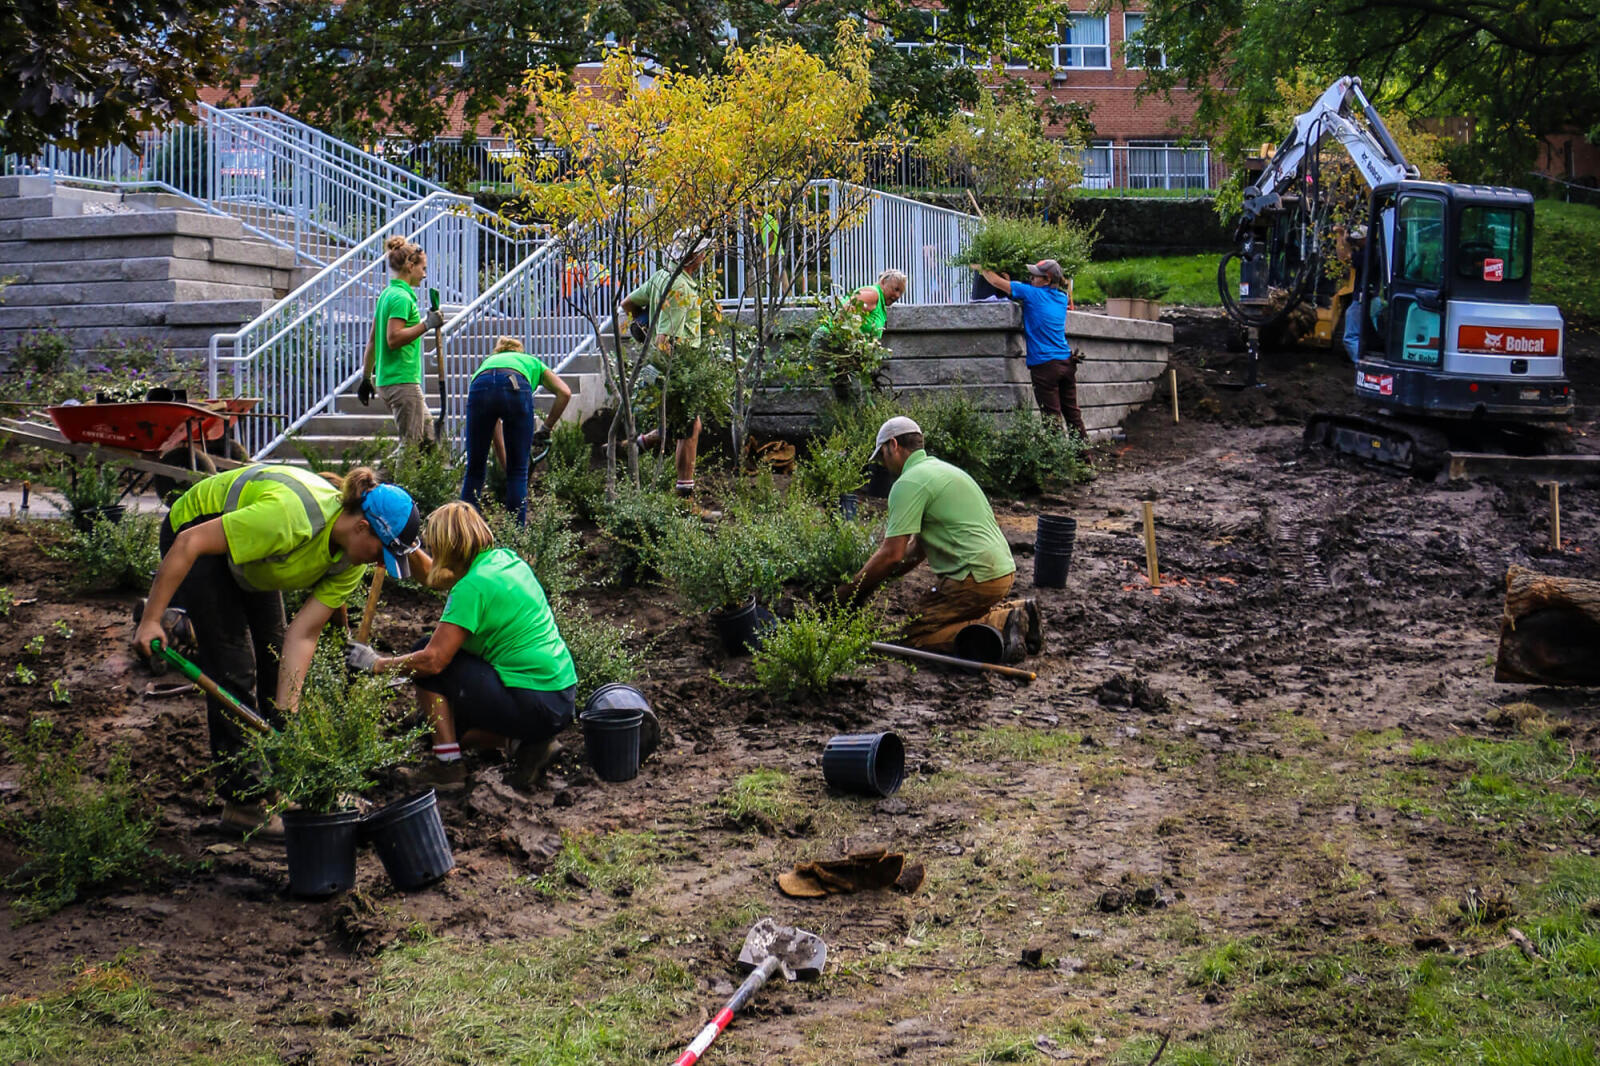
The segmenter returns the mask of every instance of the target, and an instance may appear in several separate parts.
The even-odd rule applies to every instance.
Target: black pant
[[[275,706],[279,658],[287,625],[281,593],[245,590],[236,582],[223,555],[200,555],[172,598],[172,604],[189,612],[197,638],[196,665],[230,694],[245,701],[254,700],[255,709],[275,725],[283,721]],[[215,699],[207,697],[207,718],[218,792],[226,801],[240,802],[259,780],[259,770],[226,761],[244,746],[243,730]],[[159,544],[163,558],[177,537],[168,520],[163,517]],[[210,514],[188,523],[184,528],[218,517]]]
[[[1056,359],[1028,368],[1038,406],[1047,413],[1064,418],[1067,425],[1078,433],[1087,444],[1088,436],[1078,404],[1076,378],[1078,359]]]
[[[414,677],[417,688],[443,697],[449,703],[458,737],[472,730],[479,730],[504,737],[539,743],[557,735],[572,722],[575,710],[576,684],[561,690],[537,690],[506,686],[490,663],[478,656],[459,650],[444,669],[436,675]],[[419,650],[427,645],[429,639],[424,637],[412,650]]]

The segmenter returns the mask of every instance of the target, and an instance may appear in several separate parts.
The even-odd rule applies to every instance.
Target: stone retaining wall
[[[1025,361],[1026,349],[1019,306],[1009,301],[890,308],[884,342],[893,352],[885,369],[894,392],[911,397],[934,390],[960,388],[984,411],[1000,414],[1035,405]],[[1118,435],[1123,418],[1154,395],[1157,378],[1166,370],[1174,330],[1169,324],[1073,312],[1068,318],[1067,334],[1084,359],[1078,371],[1080,405],[1092,439]],[[751,428],[757,434],[798,438],[809,433],[831,394],[821,389],[769,391],[758,401]]]

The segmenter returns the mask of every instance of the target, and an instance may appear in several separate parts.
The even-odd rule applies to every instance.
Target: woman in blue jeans
[[[571,399],[571,389],[537,358],[526,354],[520,341],[510,337],[499,337],[493,353],[475,372],[468,391],[466,430],[467,462],[461,497],[475,508],[486,477],[487,458],[491,443],[507,477],[503,506],[526,524],[526,498],[531,450],[536,441],[545,444]],[[534,389],[543,385],[555,398],[543,427],[535,431]]]

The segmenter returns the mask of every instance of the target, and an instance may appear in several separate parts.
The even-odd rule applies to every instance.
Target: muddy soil
[[[89,735],[97,764],[123,745],[162,813],[158,844],[198,865],[155,886],[119,886],[36,923],[0,928],[0,987],[22,997],[50,994],[80,965],[129,953],[165,1007],[238,1022],[286,1061],[432,1061],[386,1048],[368,993],[384,950],[423,928],[462,944],[527,943],[632,914],[641,926],[733,928],[727,913],[771,913],[824,935],[832,972],[819,987],[770,989],[713,1052],[724,1062],[970,1061],[1001,1033],[1039,1034],[1048,1058],[1069,1021],[1081,1036],[1073,1060],[1108,1063],[1130,1039],[1169,1031],[1179,1041],[1244,1025],[1270,1051],[1275,1020],[1241,1023],[1227,994],[1185,981],[1185,960],[1205,945],[1268,931],[1298,930],[1306,951],[1339,938],[1375,938],[1402,951],[1469,887],[1531,879],[1542,854],[1592,846],[1576,828],[1507,836],[1372,801],[1415,743],[1496,734],[1494,706],[1529,699],[1568,725],[1574,755],[1600,748],[1600,694],[1494,685],[1491,678],[1506,566],[1594,578],[1600,551],[1600,499],[1592,488],[1563,493],[1564,552],[1549,551],[1546,494],[1532,484],[1423,484],[1302,452],[1298,425],[1308,411],[1349,403],[1347,364],[1328,355],[1270,356],[1261,391],[1217,388],[1240,367],[1215,314],[1177,312],[1181,424],[1157,403],[1129,422],[1126,440],[1100,450],[1098,478],[1059,497],[997,506],[1027,586],[1034,518],[1041,509],[1076,515],[1080,528],[1067,589],[1037,591],[1048,629],[1033,685],[879,663],[821,703],[791,707],[742,689],[750,668],[722,655],[709,628],[656,589],[586,591],[591,611],[637,629],[649,648],[645,691],[663,720],[663,746],[634,783],[604,785],[583,766],[576,732],[547,786],[529,795],[507,787],[496,764],[475,762],[472,787],[443,801],[459,870],[431,890],[399,896],[364,852],[358,892],[323,903],[289,899],[281,848],[221,836],[202,775],[208,756],[200,699],[149,697],[150,678],[130,660],[127,600],[67,595],[63,571],[39,552],[40,526],[9,525],[0,536],[0,581],[20,602],[0,629],[0,674],[27,660],[40,682],[0,686],[0,720],[12,731],[45,712]],[[569,899],[538,899],[528,887],[571,832],[648,831],[665,843],[655,875],[623,894],[570,885]],[[773,876],[794,862],[876,845],[897,847],[929,868],[922,891],[793,901],[778,894]],[[657,1007],[653,1054],[670,1059],[727,994],[740,934],[725,931],[658,948],[691,974],[693,988]],[[898,797],[876,802],[827,795],[818,756],[832,733],[892,728],[906,740],[910,778]],[[788,773],[793,803],[819,816],[735,824],[717,814],[716,797],[758,768]],[[386,597],[376,630],[379,646],[403,647],[429,629],[435,602],[404,590]],[[1570,338],[1580,397],[1600,395],[1600,337]],[[1147,580],[1140,510],[1153,500],[1162,585]],[[1330,1038],[1355,1058],[1378,1034],[1351,1031]],[[16,770],[0,762],[0,795],[12,802]],[[1595,440],[1592,405],[1576,426],[1584,448]],[[71,690],[68,708],[46,702],[51,679]],[[15,867],[15,849],[0,843],[0,871]],[[24,647],[38,633],[51,634],[38,658]],[[1017,965],[1030,948],[1047,966]]]

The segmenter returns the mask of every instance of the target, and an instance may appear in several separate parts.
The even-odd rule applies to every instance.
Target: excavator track
[[[1326,449],[1353,457],[1362,462],[1423,479],[1432,478],[1444,468],[1451,441],[1444,432],[1428,426],[1394,419],[1343,414],[1317,413],[1308,420],[1303,439],[1308,448]]]

